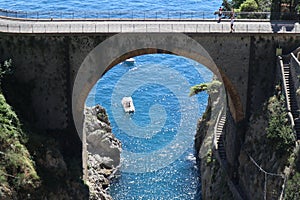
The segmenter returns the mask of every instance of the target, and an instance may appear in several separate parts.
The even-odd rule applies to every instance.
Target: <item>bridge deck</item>
[[[222,20],[221,23],[217,23],[217,20],[201,20],[197,21],[179,20],[169,20],[165,21],[161,20],[127,20],[70,20],[37,20],[15,19],[0,17],[0,32],[15,33],[113,33],[144,32],[157,32],[161,33],[165,32],[196,33],[230,33],[230,20]],[[236,20],[234,24],[236,34],[237,33],[300,33],[300,27],[299,23],[289,22],[281,22],[259,21],[248,20],[246,21]]]

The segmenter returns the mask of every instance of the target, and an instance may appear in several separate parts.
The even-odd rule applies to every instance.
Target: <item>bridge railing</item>
[[[195,20],[214,19],[218,19],[219,17],[216,12],[212,12],[180,11],[181,12],[173,11],[103,11],[97,12],[99,11],[65,12],[49,11],[41,12],[43,11],[36,12],[20,11],[16,11],[0,9],[0,16],[12,18],[31,19],[66,19],[70,20],[87,19],[117,20]],[[235,14],[235,18],[246,19],[270,19],[270,12],[240,12]],[[229,18],[233,14],[230,12],[223,12],[222,18]]]

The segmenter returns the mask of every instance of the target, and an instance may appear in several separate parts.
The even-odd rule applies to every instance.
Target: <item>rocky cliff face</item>
[[[208,100],[208,105],[205,112],[202,117],[198,122],[197,128],[197,132],[195,138],[195,148],[201,161],[200,164],[201,171],[202,199],[206,200],[217,199],[234,199],[227,185],[227,178],[217,160],[213,150],[214,128],[216,122],[217,116],[224,105],[223,93],[221,91],[217,93],[211,94]]]
[[[231,184],[227,184],[228,179],[232,182],[234,187],[239,193],[242,199],[281,199],[284,195],[284,182],[292,170],[295,158],[294,154],[289,152],[281,153],[272,148],[273,145],[267,135],[267,130],[271,118],[268,114],[269,99],[273,98],[272,90],[275,94],[275,90],[268,89],[272,83],[274,89],[277,79],[267,83],[262,83],[261,79],[266,75],[274,79],[275,75],[271,77],[268,73],[260,74],[255,73],[254,81],[257,85],[250,90],[251,98],[249,101],[249,120],[241,122],[235,122],[228,116],[225,126],[225,140],[224,144],[226,152],[226,169],[222,169],[217,161],[213,145],[213,127],[215,126],[216,116],[213,110],[220,110],[221,101],[217,98],[210,97],[208,108],[203,118],[199,121],[198,130],[195,141],[195,146],[201,160],[202,200],[209,199],[237,199]],[[287,127],[281,132],[286,133],[289,126],[287,117],[281,125]],[[281,139],[280,144],[288,143],[285,139]],[[290,144],[292,150],[296,145]],[[268,91],[262,94],[261,91]],[[276,131],[272,134],[276,136]],[[286,189],[289,184],[285,184]],[[280,129],[280,123],[277,128]]]
[[[284,171],[289,169],[288,159],[289,155],[287,154],[280,154],[273,149],[266,135],[266,129],[268,126],[268,118],[266,114],[268,112],[264,112],[260,114],[262,115],[256,117],[252,116],[250,120],[249,127],[246,133],[245,138],[242,149],[239,156],[239,182],[244,192],[247,199],[260,199],[265,196],[268,199],[279,199],[283,192],[284,175]]]
[[[94,200],[98,199],[105,200],[110,200],[112,199],[109,193],[109,187],[110,181],[113,177],[118,168],[120,164],[121,142],[117,139],[115,137],[111,131],[112,131],[108,117],[104,108],[98,105],[93,107],[87,108],[85,110],[85,125],[87,142],[88,160],[88,183],[90,191],[90,198],[88,199]]]
[[[284,179],[284,170],[290,170],[286,167],[287,163],[287,156],[278,155],[270,147],[266,137],[266,128],[268,124],[266,113],[265,111],[258,116],[252,116],[248,125],[244,141],[241,147],[241,151],[237,152],[239,156],[236,162],[238,169],[232,173],[238,174],[236,181],[238,189],[241,189],[243,197],[246,199],[261,199],[265,196],[269,199],[279,199],[283,189],[282,187]],[[214,110],[220,110],[218,97],[217,99],[210,98],[209,104],[203,118],[199,120],[196,138],[195,139],[195,146],[201,160],[202,199],[234,199],[232,192],[228,186],[227,181],[230,177],[232,172],[222,169],[214,154],[213,145],[213,135],[216,117]],[[230,131],[235,132],[234,128],[229,126],[226,131]],[[227,144],[226,148],[228,153],[232,147]],[[232,135],[228,134],[226,140],[232,139]],[[263,170],[264,170],[270,174],[263,173]],[[227,160],[231,156],[227,154]],[[254,163],[254,160],[258,165],[257,167]]]

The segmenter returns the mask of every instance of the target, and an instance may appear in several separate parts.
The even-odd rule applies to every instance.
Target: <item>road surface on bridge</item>
[[[19,33],[129,33],[136,32],[147,33],[156,32],[161,33],[165,32],[170,33],[174,32],[187,33],[230,33],[230,20],[222,20],[221,23],[217,23],[217,20],[198,20],[200,21],[192,20],[165,20],[167,21],[159,20],[107,20],[94,20],[90,19],[86,20],[63,20],[59,19],[39,20],[17,19],[2,17],[0,17],[0,32]],[[282,21],[275,22],[266,20],[259,21],[253,20],[236,20],[234,23],[235,33],[300,33],[300,28],[299,23]]]

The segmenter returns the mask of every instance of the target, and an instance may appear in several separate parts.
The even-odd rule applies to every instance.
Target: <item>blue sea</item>
[[[30,0],[0,0],[0,8],[2,9],[18,11],[30,11],[34,12],[39,11],[71,12],[104,11],[167,11],[190,12],[188,11],[199,12],[213,12],[221,6],[222,2],[221,0],[187,0],[183,1],[179,0],[155,0],[157,1],[149,0],[100,0],[102,1],[94,0]]]
[[[122,156],[122,165],[116,179],[112,182],[111,193],[114,199],[178,199],[182,200],[201,199],[201,183],[199,170],[193,147],[197,121],[206,109],[208,96],[206,93],[201,93],[193,97],[189,97],[190,87],[196,84],[211,81],[212,73],[202,65],[192,60],[179,56],[164,54],[152,54],[135,57],[134,65],[124,62],[116,66],[105,74],[94,87],[90,93],[86,102],[89,107],[98,103],[106,108],[113,128],[113,133],[121,140],[123,149]],[[129,114],[124,112],[121,102],[124,96],[132,97],[135,108],[134,114]]]
[[[122,165],[117,176],[113,181],[110,190],[112,197],[117,200],[137,199],[154,200],[167,200],[178,199],[182,200],[201,199],[201,183],[199,170],[196,163],[195,153],[193,147],[193,141],[196,130],[197,119],[201,117],[207,105],[208,96],[205,92],[189,98],[190,87],[196,84],[211,81],[212,73],[201,64],[183,57],[165,54],[151,54],[135,57],[134,63],[123,62],[115,66],[100,79],[91,91],[86,101],[87,106],[92,106],[98,104],[102,105],[107,110],[114,134],[122,143]],[[13,0],[0,0],[0,9],[28,12],[54,12],[58,13],[73,12],[81,13],[114,11],[119,12],[130,12],[134,11],[145,12],[204,12],[213,13],[221,5],[222,1],[196,0],[159,0],[155,1],[145,0],[105,0],[101,1],[93,0]],[[124,112],[121,101],[124,96],[132,97],[136,112],[129,114]]]

